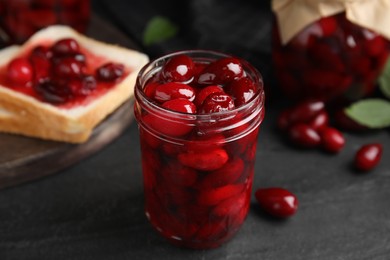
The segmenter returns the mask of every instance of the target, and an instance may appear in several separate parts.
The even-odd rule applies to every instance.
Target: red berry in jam
[[[71,56],[77,61],[81,62],[82,64],[86,64],[86,58],[84,54],[80,53],[77,53]]]
[[[178,155],[178,160],[184,165],[198,170],[205,171],[211,171],[216,170],[220,168],[228,161],[229,157],[227,153],[224,149],[219,148],[217,149],[204,151],[200,151],[197,153],[192,152],[184,153]]]
[[[155,81],[150,81],[152,82],[148,82],[144,88],[144,92],[146,96],[152,99],[153,99],[155,95],[155,91],[156,87],[160,85],[160,83]]]
[[[196,95],[194,102],[198,107],[202,105],[205,99],[210,95],[216,93],[224,93],[224,91],[221,86],[217,85],[211,85],[201,89]]]
[[[123,64],[115,63],[106,63],[98,68],[96,71],[96,77],[98,80],[105,81],[114,81],[118,79],[123,76],[124,72],[124,66]]]
[[[227,111],[235,108],[235,107],[233,99],[228,94],[222,93],[215,93],[210,95],[204,100],[204,101],[200,108],[200,109],[199,113],[204,114]]]
[[[52,50],[55,55],[59,56],[76,54],[80,52],[80,47],[78,43],[75,39],[69,38],[63,38],[65,39],[61,39],[54,43],[53,47],[52,45]]]
[[[213,85],[224,84],[228,83],[234,79],[242,77],[243,73],[243,68],[241,63],[238,58],[228,57],[229,58],[224,58],[217,60],[209,65],[199,74],[197,79],[197,83],[203,85]]]
[[[34,75],[34,81],[35,83],[44,81],[49,79],[50,75],[51,68],[51,64],[50,60],[43,56],[37,55],[31,55],[30,57],[30,61],[33,67]]]
[[[356,152],[354,160],[354,164],[356,168],[357,169],[361,171],[367,171],[371,170],[377,166],[381,159],[382,155],[383,148],[381,144],[375,143],[371,144],[368,144],[361,146],[357,152]]]
[[[202,191],[199,195],[197,202],[199,205],[203,205],[210,206],[216,205],[224,200],[239,194],[244,190],[244,185],[242,184],[236,184],[234,185],[228,185],[221,187]]]
[[[33,79],[33,70],[32,66],[30,62],[27,58],[14,58],[8,65],[7,72],[7,76],[9,80],[11,83],[16,85],[23,86],[32,81]]]
[[[189,133],[193,128],[194,127],[190,124],[185,124],[188,122],[178,120],[174,121],[161,115],[156,116],[152,114],[146,114],[143,119],[146,125],[154,130],[159,132],[164,135],[176,137],[181,136],[183,136]]]
[[[42,97],[44,101],[55,104],[61,104],[66,102],[72,98],[72,92],[70,88],[65,84],[61,84],[50,80],[48,81],[44,81],[34,85],[34,87],[38,94]]]
[[[67,84],[71,91],[73,96],[78,97],[84,97],[90,95],[96,88],[97,84],[95,78],[92,76],[84,76],[84,77],[76,79],[70,79],[67,83]]]
[[[180,98],[184,98],[193,101],[195,97],[195,92],[193,88],[187,84],[175,82],[169,82],[167,83],[161,84],[156,86],[154,90],[154,94],[153,98],[157,101],[162,103],[169,100]]]
[[[207,188],[214,188],[236,183],[239,179],[243,173],[245,165],[242,159],[237,158],[228,162],[221,168],[215,171],[210,172],[205,175],[198,187],[202,189]]]
[[[294,125],[288,130],[288,136],[291,142],[296,145],[302,147],[309,148],[313,148],[319,146],[321,142],[321,138],[319,134],[311,127],[308,125],[301,123]]]
[[[273,216],[281,218],[285,218],[290,217],[295,214],[298,208],[298,199],[294,194],[287,190],[282,188],[276,187],[266,188],[256,190],[255,197],[261,208],[266,212]]]
[[[47,59],[51,59],[53,57],[53,53],[51,49],[49,47],[43,46],[36,46],[36,47],[32,49],[31,53],[31,57],[37,56],[43,58]]]
[[[325,37],[332,36],[335,32],[338,27],[336,19],[332,16],[328,16],[328,17],[321,18],[318,22],[322,30],[322,35]]]
[[[63,58],[56,60],[56,61],[53,66],[53,72],[55,77],[66,79],[64,78],[77,78],[84,74],[85,72],[85,65],[81,62],[77,61],[74,57],[63,57]]]
[[[183,98],[176,98],[178,99],[173,99],[165,102],[165,103],[162,104],[162,107],[173,111],[185,113],[194,114],[196,113],[196,107],[192,102],[187,99]]]
[[[194,63],[191,58],[186,55],[179,55],[172,58],[163,66],[162,71],[162,75],[164,80],[168,82],[176,81],[177,82],[185,82],[189,80],[193,77],[194,71]]]
[[[256,87],[253,81],[250,79],[246,77],[241,77],[243,78],[236,79],[230,82],[230,83],[227,87],[227,88],[226,92],[231,95],[234,100],[235,106],[237,107],[242,105],[248,102],[255,95]]]
[[[323,149],[329,152],[334,153],[338,153],[344,147],[345,143],[345,139],[343,135],[340,131],[335,128],[330,127],[326,127],[321,130],[320,131],[320,135]]]

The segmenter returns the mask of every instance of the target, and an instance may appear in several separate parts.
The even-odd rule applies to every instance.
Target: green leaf
[[[360,124],[370,128],[384,128],[390,126],[390,102],[383,99],[377,99],[373,98],[371,99],[367,99],[356,102],[347,108],[345,109],[345,113],[352,119]]]
[[[390,99],[390,58],[388,58],[387,62],[378,80],[379,86],[380,89],[385,96]]]
[[[175,36],[177,34],[178,28],[175,24],[165,17],[161,16],[156,16],[149,20],[149,21],[144,30],[143,37],[143,43],[147,46],[164,41]]]

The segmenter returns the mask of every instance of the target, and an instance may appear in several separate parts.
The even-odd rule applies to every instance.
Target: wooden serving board
[[[72,144],[60,142],[50,141],[8,134],[0,134],[0,189],[16,185],[43,177],[57,172],[76,163],[90,155],[98,151],[117,137],[124,131],[133,119],[133,98],[120,107],[100,124],[95,129],[91,137],[86,143],[80,144]],[[135,45],[117,30],[98,17],[92,16],[89,32],[86,34],[96,39],[117,44],[127,47],[135,48]]]

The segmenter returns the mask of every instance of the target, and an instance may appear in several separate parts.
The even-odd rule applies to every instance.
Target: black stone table
[[[72,167],[46,178],[0,191],[0,259],[172,259],[389,259],[390,253],[390,168],[389,155],[390,143],[389,132],[383,131],[368,135],[346,135],[347,145],[339,155],[330,155],[317,151],[302,151],[291,148],[281,141],[274,129],[274,119],[279,106],[275,105],[268,108],[266,117],[261,129],[257,152],[254,188],[274,186],[286,187],[297,195],[301,204],[296,215],[285,221],[272,219],[259,210],[254,199],[248,218],[239,233],[228,243],[219,248],[205,251],[196,251],[177,248],[169,244],[152,229],[143,214],[143,194],[137,124],[133,122],[123,135],[94,155]],[[351,157],[360,144],[372,141],[382,142],[385,150],[381,164],[373,171],[366,174],[358,174],[350,169]]]

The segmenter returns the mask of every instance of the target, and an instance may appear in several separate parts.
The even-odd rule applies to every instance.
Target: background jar
[[[69,25],[81,33],[85,33],[90,17],[90,0],[0,0],[0,20],[1,40],[6,44],[20,44],[27,40],[32,34],[41,29],[50,25],[59,24]]]
[[[273,29],[273,61],[277,80],[283,93],[288,99],[295,100],[310,98],[318,98],[326,101],[339,99],[354,100],[364,97],[372,93],[375,88],[377,79],[381,72],[388,57],[390,46],[389,41],[380,35],[368,29],[355,24],[347,20],[345,12],[331,16],[321,18],[306,27],[285,44],[281,43],[278,25],[275,18]]]
[[[159,73],[163,65],[174,55],[186,54],[197,63],[205,64],[228,55],[211,51],[184,51],[168,55],[151,62],[140,71],[135,88],[135,115],[139,125],[143,171],[146,215],[154,228],[164,237],[176,245],[200,249],[217,247],[232,237],[239,229],[246,217],[249,209],[252,187],[258,130],[264,116],[264,95],[262,78],[258,71],[245,61],[242,62],[246,75],[255,82],[257,89],[255,95],[249,102],[230,111],[207,114],[192,114],[180,113],[165,109],[151,101],[143,91],[146,84],[154,75]]]

